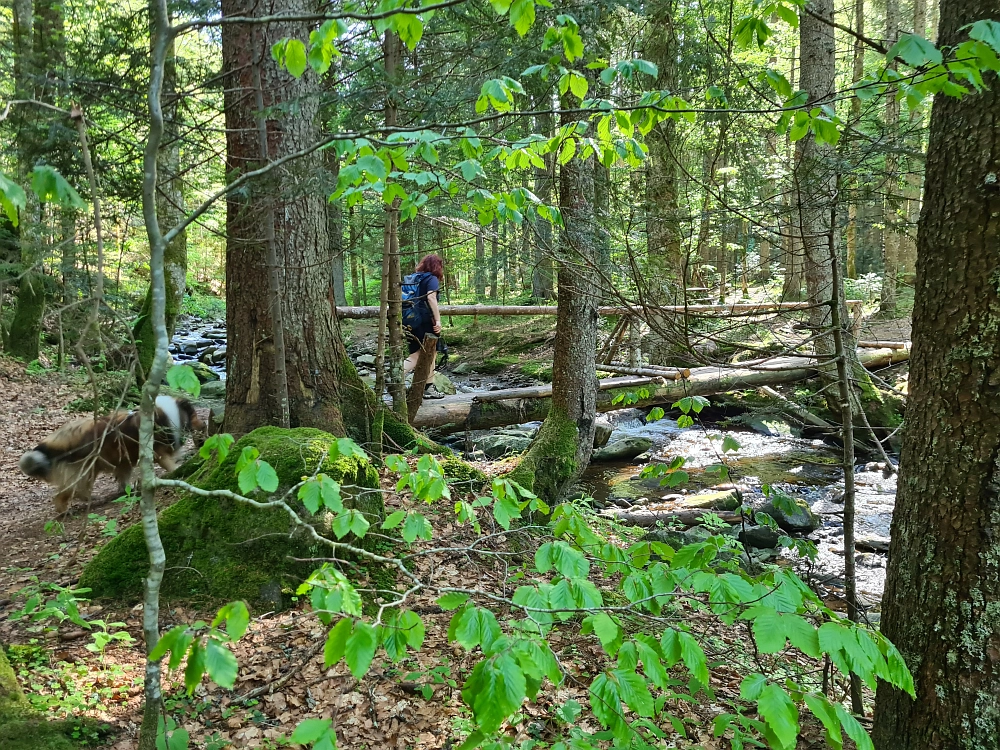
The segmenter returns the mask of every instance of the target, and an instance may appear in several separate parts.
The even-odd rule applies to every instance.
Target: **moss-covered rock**
[[[444,459],[440,463],[449,484],[456,485],[462,489],[477,490],[488,482],[488,478],[485,473],[471,464],[459,458],[452,456]]]
[[[77,746],[68,736],[74,726],[69,722],[47,722],[31,707],[17,683],[15,674],[2,648],[0,648],[0,747],[4,750],[71,750]]]
[[[329,548],[320,547],[295,528],[287,513],[281,508],[260,509],[224,498],[207,498],[188,494],[160,513],[159,528],[168,560],[162,594],[168,598],[203,596],[216,600],[242,599],[271,608],[281,607],[282,593],[293,589],[315,566],[311,563],[298,563],[290,559],[328,556]],[[362,510],[374,526],[385,514],[381,494],[362,489],[378,487],[378,474],[365,457],[328,457],[337,437],[317,429],[264,427],[253,431],[237,442],[220,466],[207,461],[187,479],[201,489],[239,491],[235,466],[244,447],[255,446],[263,459],[273,466],[279,478],[278,495],[314,472],[322,459],[321,471],[342,484],[345,505]],[[95,597],[134,600],[141,596],[148,560],[141,525],[137,523],[109,542],[85,568],[79,586],[91,588]],[[321,528],[329,525],[329,515],[314,519]],[[291,501],[304,517],[308,515],[296,499]]]

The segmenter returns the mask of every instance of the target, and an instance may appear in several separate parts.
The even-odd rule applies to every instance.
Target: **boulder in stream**
[[[477,441],[477,447],[482,450],[487,458],[496,459],[509,455],[521,453],[527,450],[533,440],[530,436],[499,433],[486,436]]]
[[[208,383],[208,382],[220,380],[220,375],[202,362],[194,361],[184,363],[191,367],[201,383]]]
[[[219,380],[204,383],[201,388],[200,397],[204,399],[225,399],[226,387],[225,381]]]
[[[756,510],[772,517],[780,528],[791,533],[808,534],[819,528],[822,520],[818,516],[805,501],[799,498],[790,498],[797,508],[793,514],[776,506],[774,502],[770,501]]]
[[[433,387],[440,393],[447,395],[453,395],[457,392],[455,386],[448,377],[448,376],[441,372],[435,372],[433,380]]]
[[[739,540],[748,546],[760,549],[772,549],[777,547],[781,534],[778,532],[766,526],[760,525],[748,526],[746,529],[739,531],[738,536]]]
[[[595,422],[594,448],[597,449],[605,447],[609,441],[613,431],[612,425],[605,418],[598,418]]]
[[[595,450],[591,458],[592,462],[628,461],[650,449],[653,445],[653,441],[645,437],[635,437],[631,436],[617,439],[609,442],[605,447]]]

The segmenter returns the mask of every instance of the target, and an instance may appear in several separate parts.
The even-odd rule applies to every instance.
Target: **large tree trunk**
[[[312,181],[323,169],[321,152],[289,163],[250,184],[248,190],[230,194],[227,203],[227,321],[229,341],[226,430],[240,434],[262,425],[280,423],[265,252],[265,217],[267,205],[275,206],[275,249],[282,278],[282,300],[291,426],[314,426],[367,442],[373,400],[346,355],[330,292],[331,251],[327,233],[326,201]],[[280,105],[295,102],[294,115],[267,122],[270,158],[274,160],[317,142],[318,80],[310,70],[298,80],[277,68],[270,54],[271,45],[282,37],[308,37],[308,23],[284,23],[258,28],[232,24],[223,25],[223,60],[226,83],[227,172],[229,179],[260,166],[260,148],[255,120],[252,63],[259,62],[264,108],[273,117],[279,116]],[[308,0],[286,0],[279,4],[259,4],[251,0],[223,0],[223,16],[252,16],[284,11],[303,15],[317,10]]]
[[[890,87],[885,98],[885,122],[886,142],[889,149],[885,155],[884,206],[884,229],[882,250],[883,270],[883,279],[880,310],[889,315],[895,314],[897,300],[897,278],[899,273],[901,234],[899,230],[898,201],[898,185],[899,157],[892,150],[896,148],[900,108],[895,96],[895,89]],[[899,0],[886,0],[886,45],[891,46],[897,39],[899,32]],[[888,68],[895,71],[896,65],[894,60]]]
[[[157,158],[157,212],[159,223],[165,233],[181,222],[185,215],[183,185],[180,160],[180,130],[174,41],[172,37],[167,48],[163,77],[162,92],[164,132]],[[182,231],[166,246],[164,254],[164,268],[166,288],[166,322],[168,335],[173,335],[177,318],[180,313],[186,286],[187,258],[186,231]],[[155,342],[151,315],[152,305],[152,292],[150,288],[147,293],[133,330],[139,355],[140,376],[144,377],[151,367],[155,349]]]
[[[795,179],[797,187],[798,232],[802,247],[803,269],[809,302],[817,306],[810,310],[809,323],[817,331],[830,327],[831,311],[827,304],[834,294],[832,272],[829,256],[829,234],[835,230],[831,225],[837,192],[835,154],[832,145],[819,143],[811,133],[796,143]],[[808,103],[815,107],[832,104],[835,87],[835,40],[832,26],[804,11],[800,17],[800,88],[808,92]],[[812,0],[810,9],[823,19],[833,20],[833,0]],[[817,353],[831,355],[833,348],[832,337],[823,337],[816,342]]]
[[[564,224],[558,270],[558,309],[554,357],[551,409],[528,452],[511,476],[547,501],[555,501],[589,464],[595,429],[597,382],[595,372],[598,314],[598,287],[596,283],[596,250],[593,207],[593,157],[586,160],[572,159],[560,169],[560,203]],[[573,118],[564,116],[571,123]]]
[[[881,630],[898,646],[915,678],[916,701],[882,684],[878,688],[873,739],[880,750],[966,750],[1000,747],[1000,619],[995,610],[1000,597],[1000,319],[1000,293],[996,276],[1000,263],[1000,196],[996,177],[1000,156],[1000,96],[994,79],[984,91],[961,98],[937,96],[932,109],[923,210],[919,226],[910,392],[901,458],[901,474],[891,530],[892,542]],[[941,9],[940,43],[951,48],[968,37],[962,27],[996,13],[996,3],[973,0],[944,0]]]
[[[676,303],[669,293],[669,283],[683,282],[679,201],[676,158],[676,124],[672,117],[654,129],[648,139],[649,157],[646,163],[646,218],[647,252],[653,279],[648,280],[656,304]],[[659,67],[655,88],[672,92],[677,89],[677,38],[674,21],[676,0],[658,0],[647,8],[649,27],[645,41],[645,57]]]

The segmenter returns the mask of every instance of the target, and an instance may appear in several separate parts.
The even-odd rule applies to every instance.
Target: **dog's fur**
[[[64,514],[73,498],[90,499],[95,478],[101,474],[114,474],[123,495],[139,459],[139,428],[140,416],[137,411],[117,411],[109,415],[95,419],[91,417],[76,419],[64,425],[30,451],[23,454],[19,462],[20,471],[31,477],[41,479],[58,488],[54,497],[57,513]],[[156,400],[153,454],[156,462],[168,472],[176,468],[176,458],[188,433],[196,431],[196,444],[202,442],[197,433],[204,434],[206,425],[198,416],[189,401],[160,395]]]

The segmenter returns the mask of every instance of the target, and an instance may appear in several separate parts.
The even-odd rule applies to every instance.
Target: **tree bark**
[[[324,196],[311,188],[311,176],[322,172],[322,153],[313,153],[253,182],[245,193],[231,193],[227,200],[227,322],[229,337],[226,431],[241,434],[263,424],[278,424],[281,416],[277,393],[264,240],[264,206],[274,204],[276,252],[281,275],[290,417],[292,426],[314,426],[368,443],[373,400],[347,357],[330,294],[331,257]],[[318,138],[317,119],[319,82],[311,70],[298,79],[277,68],[270,55],[271,44],[285,37],[307,38],[309,25],[300,21],[268,25],[256,33],[250,25],[225,24],[222,28],[228,179],[260,166],[260,154],[255,117],[252,63],[259,60],[270,154],[272,161],[314,143]],[[304,14],[317,10],[308,0],[285,0],[279,5],[261,5],[249,0],[223,0],[222,16],[255,16],[277,11]],[[281,116],[281,106],[296,102],[295,115]]]
[[[532,268],[532,297],[536,300],[552,300],[555,296],[553,285],[553,267],[552,226],[546,219],[532,220],[535,233]],[[551,203],[555,168],[555,160],[552,154],[547,154],[543,157],[544,167],[534,167],[534,193],[545,204]],[[548,112],[552,104],[539,92],[533,98],[535,108],[543,112],[535,117],[535,131],[548,137],[553,130],[552,117]]]
[[[899,157],[893,150],[896,146],[900,107],[895,97],[895,87],[889,86],[885,98],[885,130],[888,149],[885,156],[884,205],[884,227],[882,252],[883,276],[880,310],[889,316],[895,313],[897,302],[897,280],[899,272],[899,259],[901,237],[898,224],[898,187]],[[899,34],[899,0],[886,0],[886,47],[894,44]],[[897,66],[894,60],[888,67],[894,71]]]
[[[925,199],[918,232],[918,253],[908,405],[900,465],[901,472],[891,532],[892,540],[881,630],[898,646],[914,676],[917,700],[881,684],[877,691],[874,737],[878,750],[968,750],[1000,747],[1000,620],[994,611],[1000,596],[1000,385],[1000,294],[995,277],[1000,264],[1000,193],[997,176],[1000,159],[1000,97],[994,79],[986,90],[963,98],[934,97],[926,168]],[[963,26],[996,13],[996,3],[973,0],[943,0],[939,41],[950,48],[968,38]]]
[[[551,409],[524,459],[511,476],[546,500],[555,501],[589,464],[595,429],[597,382],[595,371],[598,317],[598,287],[596,283],[597,254],[592,200],[594,193],[593,175],[594,161],[593,157],[584,160],[575,157],[560,168],[559,195],[564,224],[558,270],[558,307],[554,356]],[[564,123],[573,123],[573,115],[563,114]]]
[[[388,253],[387,273],[382,283],[388,287],[387,323],[388,329],[388,357],[389,373],[387,385],[392,401],[393,410],[401,419],[406,420],[406,393],[403,368],[405,353],[402,325],[402,281],[399,236],[400,215],[397,200],[386,208],[385,216],[387,237],[386,249]],[[385,128],[394,128],[397,124],[397,103],[395,90],[399,87],[402,61],[402,43],[397,33],[386,30],[383,41],[384,67],[388,85],[385,103]]]
[[[334,298],[337,305],[347,305],[345,282],[345,251],[343,237],[343,208],[341,202],[328,203],[327,209],[329,242],[333,261],[331,272],[331,282]],[[332,184],[336,184],[340,161],[333,149],[327,151],[327,161],[331,175]]]

